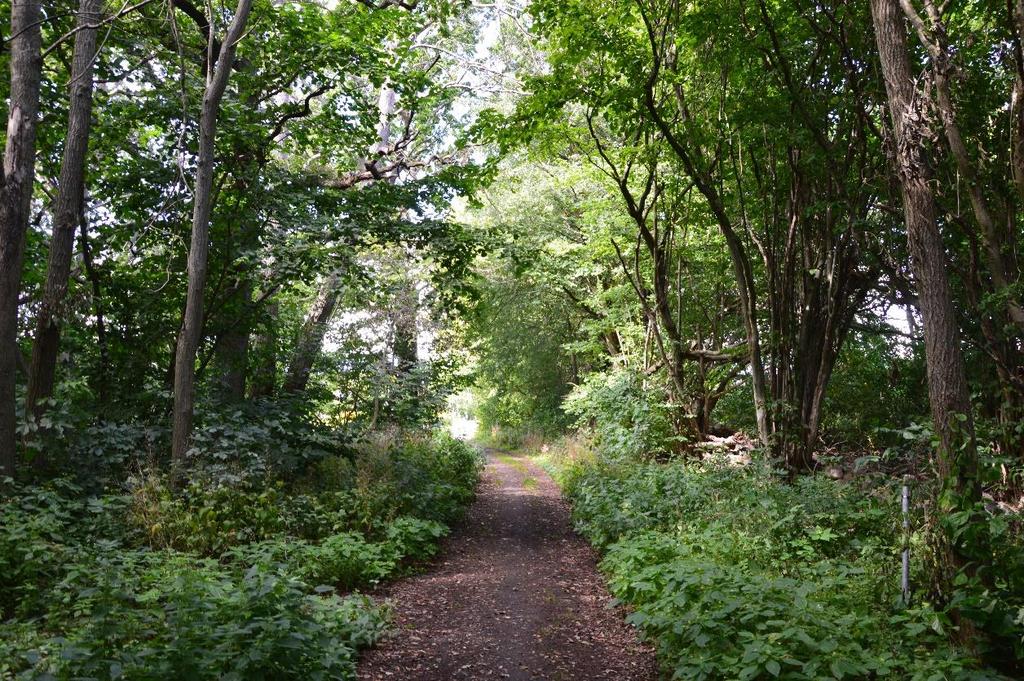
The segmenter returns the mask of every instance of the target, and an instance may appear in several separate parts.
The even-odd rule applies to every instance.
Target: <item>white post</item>
[[[906,478],[902,487],[902,498],[903,530],[904,528],[902,559],[901,584],[902,599],[905,606],[909,605],[910,595],[909,577],[910,563],[910,516],[909,512],[910,506],[910,489],[909,482]]]

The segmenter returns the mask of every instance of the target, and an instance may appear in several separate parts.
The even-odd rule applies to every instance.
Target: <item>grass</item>
[[[500,454],[496,456],[500,462],[511,467],[524,474],[529,472],[529,465],[520,457],[507,454]]]

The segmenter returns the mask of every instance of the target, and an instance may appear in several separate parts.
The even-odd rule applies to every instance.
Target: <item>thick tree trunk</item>
[[[277,358],[278,346],[277,323],[279,308],[277,301],[272,300],[267,303],[266,314],[267,320],[263,329],[257,336],[256,343],[256,351],[258,362],[251,383],[250,396],[255,397],[266,397],[272,395],[276,389],[277,375]]]
[[[195,360],[200,338],[203,319],[204,291],[207,274],[209,247],[209,225],[212,208],[212,188],[217,120],[221,101],[232,69],[237,45],[243,34],[253,0],[239,0],[234,16],[223,41],[216,64],[210,63],[207,69],[207,80],[200,117],[200,133],[195,184],[191,242],[188,259],[188,289],[184,317],[175,352],[172,457],[175,466],[180,468],[184,463],[191,439],[194,404]],[[212,31],[208,52],[213,53]]]
[[[945,251],[937,225],[935,200],[929,185],[933,179],[924,150],[930,135],[921,97],[916,90],[907,52],[905,21],[896,0],[872,0],[871,5],[879,54],[886,86],[896,145],[896,170],[902,189],[906,226],[924,325],[930,400],[937,433],[939,437],[942,472],[947,474],[960,467],[955,460],[962,457],[966,464],[974,457],[972,424],[965,369],[945,263]],[[962,450],[964,443],[972,446]]]
[[[404,281],[395,301],[395,307],[392,319],[393,333],[392,351],[395,367],[400,373],[407,373],[416,365],[418,358],[417,338],[418,334],[417,324],[418,312],[418,294],[413,281]]]
[[[238,401],[244,400],[249,359],[251,320],[253,313],[252,286],[246,272],[240,275],[240,279],[229,295],[234,299],[227,311],[232,323],[220,335],[215,352],[215,363],[219,373],[217,380],[223,396],[229,400]]]
[[[79,229],[80,247],[84,268],[91,285],[91,295],[95,319],[96,337],[99,353],[99,363],[96,380],[97,384],[97,393],[101,403],[105,403],[109,395],[110,360],[103,303],[103,291],[99,273],[96,269],[93,259],[91,245],[89,241],[87,216],[85,204],[85,197],[83,196],[79,211]]]
[[[42,302],[37,316],[26,402],[26,413],[37,417],[45,410],[38,402],[52,395],[60,335],[59,309],[66,295],[70,273],[75,231],[78,224],[84,188],[85,164],[89,141],[93,92],[93,67],[97,46],[97,25],[101,15],[102,0],[80,0],[71,72],[68,126],[59,179],[59,188],[54,207],[53,224],[46,279]]]
[[[336,306],[339,294],[340,274],[336,272],[326,278],[321,286],[304,323],[288,366],[282,390],[287,393],[297,393],[306,390],[312,368],[319,355],[322,343]]]
[[[2,189],[0,193],[0,476],[15,474],[17,456],[16,373],[20,351],[17,346],[18,302],[26,234],[28,227],[35,172],[35,146],[41,82],[41,4],[36,0],[13,0],[11,7],[10,70],[11,74],[6,142],[3,163]]]
[[[247,320],[240,320],[223,333],[217,352],[217,362],[219,370],[218,383],[224,397],[233,401],[242,401],[245,396],[249,350],[249,330]]]
[[[908,54],[905,19],[897,0],[870,0],[878,51],[887,93],[895,144],[895,170],[901,185],[906,227],[923,320],[929,396],[934,426],[939,442],[937,464],[942,486],[937,509],[943,518],[962,511],[972,514],[981,497],[977,474],[977,458],[967,381],[958,328],[945,266],[945,250],[937,224],[936,204],[930,184],[933,180],[925,150],[931,137],[922,94],[916,90]],[[978,554],[950,533],[946,538],[949,547],[940,547],[948,557],[939,587],[948,596],[952,589],[952,577]],[[964,631],[971,629],[965,621]]]

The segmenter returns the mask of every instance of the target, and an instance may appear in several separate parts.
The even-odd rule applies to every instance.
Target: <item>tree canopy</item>
[[[266,653],[281,678],[343,678],[381,628],[365,602],[317,599],[317,579],[346,591],[378,582],[428,554],[471,498],[480,463],[469,448],[437,432],[453,411],[472,409],[483,441],[528,449],[543,442],[587,537],[605,554],[613,591],[638,609],[635,624],[658,644],[663,666],[680,678],[990,678],[1019,675],[1024,652],[1024,307],[1020,244],[1024,228],[1024,5],[1019,2],[680,0],[339,0],[334,2],[13,0],[0,3],[5,134],[0,223],[0,635],[0,678],[182,678],[193,664],[166,651],[200,629],[161,630],[151,666],[141,648],[155,621],[229,590],[213,617],[265,606],[256,579],[281,580],[274,602],[309,649],[289,662],[284,642]],[[683,613],[678,598],[742,590],[752,615],[708,634],[709,603]],[[850,636],[834,656],[808,614],[760,616],[806,597]],[[219,621],[235,644],[209,666],[211,678],[251,678],[235,667],[244,616]],[[724,642],[776,630],[777,652],[737,651]],[[200,575],[179,592],[157,590],[147,611],[147,586],[192,568]],[[824,597],[847,577],[872,598]],[[916,590],[894,591],[902,551]],[[737,508],[772,528],[745,536]],[[121,583],[139,600],[130,604],[103,601]],[[915,495],[904,519],[894,497],[905,483]],[[104,612],[128,622],[93,638]],[[916,653],[895,651],[902,631]],[[321,655],[330,636],[345,644]],[[93,610],[74,611],[74,593]]]

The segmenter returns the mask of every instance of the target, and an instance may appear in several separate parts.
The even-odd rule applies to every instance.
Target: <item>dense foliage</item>
[[[1024,14],[1015,3],[841,2],[828,5],[747,0],[693,4],[670,0],[534,1],[527,6],[532,43],[507,46],[524,91],[511,105],[483,112],[476,130],[505,153],[471,220],[498,245],[484,259],[483,303],[472,327],[484,432],[505,444],[534,444],[573,429],[598,453],[598,463],[568,482],[584,531],[603,549],[612,583],[680,678],[913,676],[949,679],[989,665],[1019,675],[1024,626],[1019,568],[1024,461],[1021,432],[1021,224],[1024,122],[1019,104],[1024,88]],[[898,608],[894,594],[900,546],[893,487],[905,479],[914,489],[912,599]],[[703,462],[718,452],[752,470],[708,469]]]
[[[370,586],[430,559],[454,519],[472,497],[480,462],[475,450],[445,435],[394,435],[340,454],[317,453],[297,472],[288,451],[254,449],[228,460],[216,447],[209,450],[209,461],[184,489],[173,489],[165,476],[151,470],[104,488],[86,489],[81,483],[62,477],[42,485],[11,487],[5,494],[0,511],[0,678],[210,678],[320,679],[353,677],[356,650],[372,643],[384,629],[388,612],[352,590]]]
[[[511,446],[572,432],[599,452],[595,461],[564,472],[581,528],[603,551],[613,590],[636,608],[633,619],[658,645],[667,667],[682,678],[950,677],[1021,672],[1024,623],[1021,548],[1024,466],[1024,4],[1020,2],[680,0],[382,0],[105,3],[101,0],[16,0],[2,4],[5,137],[0,218],[0,675],[70,678],[318,678],[350,675],[354,650],[376,637],[384,617],[362,598],[333,595],[374,584],[427,557],[472,493],[478,461],[462,444],[430,437],[454,393],[471,394],[485,435]],[[902,542],[892,488],[904,480],[914,488],[912,599],[896,603],[893,566]],[[736,467],[707,463],[723,452]]]
[[[899,573],[902,532],[894,484],[865,489],[811,476],[787,485],[765,465],[731,466],[723,458],[703,463],[668,463],[551,459],[571,500],[578,529],[605,554],[602,565],[614,594],[634,609],[629,620],[657,645],[661,660],[675,679],[737,678],[831,679],[890,677],[912,679],[994,679],[998,671],[979,669],[977,658],[949,644],[950,619],[925,599],[910,607],[900,602]],[[976,605],[997,627],[1009,632],[1020,626],[1023,543],[1019,535],[1010,537],[1000,558],[1001,592]],[[1015,633],[988,657],[1005,661],[1020,654],[1023,641]],[[915,561],[914,584],[924,583],[924,562]],[[915,553],[925,547],[920,531],[909,538]]]
[[[482,174],[458,139],[463,61],[481,12],[447,2],[238,3],[145,2],[117,7],[99,0],[5,3],[4,115],[20,122],[7,127],[0,239],[0,678],[267,679],[350,678],[357,650],[378,638],[388,614],[355,592],[427,560],[473,493],[479,463],[472,449],[432,432],[451,392],[459,387],[459,349],[446,341],[458,332],[457,314],[472,301],[468,268],[480,243],[451,218],[450,201],[476,187]]]

